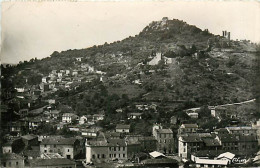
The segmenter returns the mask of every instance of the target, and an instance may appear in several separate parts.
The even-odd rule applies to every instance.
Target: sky
[[[80,49],[124,39],[124,38],[138,34],[146,26],[153,21],[161,20],[164,17],[179,19],[196,26],[203,30],[208,28],[211,33],[221,35],[223,30],[231,31],[231,39],[246,39],[255,42],[260,42],[260,4],[256,1],[230,1],[226,2],[206,1],[201,1],[197,2],[191,1],[140,1],[128,2],[124,1],[110,2],[57,2],[3,2],[1,10],[1,63],[10,63],[14,64],[20,61],[29,60],[36,57],[39,59],[50,56],[55,51],[64,51],[70,49]]]

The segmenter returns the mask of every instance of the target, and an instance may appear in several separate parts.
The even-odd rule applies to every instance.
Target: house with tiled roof
[[[130,125],[118,124],[117,124],[116,128],[116,132],[127,133],[131,132],[130,131]]]
[[[142,113],[128,113],[128,119],[142,119]]]
[[[202,150],[205,146],[203,139],[205,138],[209,138],[214,139],[211,134],[207,134],[203,133],[201,134],[197,133],[195,134],[190,134],[182,135],[178,137],[178,155],[183,159],[190,159],[193,152],[196,152]],[[213,143],[215,143],[215,141],[207,141],[207,142],[209,145]],[[217,147],[219,144],[220,143],[216,143]]]
[[[128,159],[127,152],[127,144],[125,140],[123,139],[112,139],[108,140],[104,139],[105,140],[98,141],[94,140],[90,141],[86,141],[86,161],[87,163],[92,162],[97,162],[111,160],[118,159],[122,160],[126,160]]]
[[[74,121],[79,120],[79,118],[76,114],[72,113],[64,113],[62,116],[62,122],[67,123],[72,123]]]
[[[1,154],[0,157],[1,163],[1,167],[5,167],[20,168],[24,168],[25,164],[24,163],[24,157],[23,157],[20,155],[13,153],[3,153],[5,154]]]
[[[198,125],[196,124],[182,124],[179,129],[178,132],[178,134],[192,133],[196,133],[198,129]]]
[[[154,136],[158,143],[157,148],[158,151],[165,153],[172,153],[174,150],[174,142],[173,131],[171,129],[167,129],[159,128],[160,129],[155,129],[153,132],[153,136]]]
[[[47,138],[42,140],[41,144],[40,145],[40,152],[41,154],[46,153],[57,153],[64,157],[69,159],[73,159],[75,156],[76,155],[83,151],[81,147],[80,146],[80,142],[78,139],[74,138],[70,138],[54,137],[49,137]]]
[[[21,136],[22,140],[24,143],[26,147],[31,146],[37,146],[39,144],[38,140],[38,136],[30,134],[26,134],[28,135]]]

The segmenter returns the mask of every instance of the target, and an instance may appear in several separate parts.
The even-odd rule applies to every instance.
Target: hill
[[[125,101],[156,103],[163,105],[166,110],[182,109],[206,105],[216,105],[243,101],[255,98],[259,99],[256,94],[257,90],[255,82],[258,76],[257,71],[258,70],[256,45],[247,41],[233,41],[225,37],[213,35],[207,30],[202,30],[183,21],[173,19],[163,18],[162,20],[152,22],[141,31],[138,35],[108,44],[101,45],[79,50],[71,50],[59,52],[55,51],[52,55],[41,60],[33,59],[8,68],[3,68],[2,74],[3,78],[2,85],[4,90],[10,87],[24,87],[29,81],[30,85],[40,84],[42,76],[46,76],[53,70],[76,70],[81,71],[81,65],[84,64],[94,67],[95,71],[104,72],[105,74],[97,73],[98,79],[102,76],[102,82],[97,82],[92,85],[83,86],[75,92],[68,95],[65,100],[62,96],[62,93],[52,93],[57,96],[61,97],[60,102],[71,106],[78,113],[106,110],[109,103],[113,102],[114,106],[111,110],[113,111],[118,108],[126,108],[129,103],[125,103]],[[111,96],[111,102],[98,97],[102,97],[104,93]],[[79,57],[83,58],[80,63],[75,60]],[[82,77],[87,77],[92,74],[84,74],[83,72]],[[7,81],[12,82],[11,86]],[[96,96],[96,100],[91,100]],[[122,101],[117,104],[118,100]]]

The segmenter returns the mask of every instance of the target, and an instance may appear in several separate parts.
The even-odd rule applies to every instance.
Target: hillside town
[[[206,71],[201,74],[221,73],[229,82],[237,79],[237,71],[229,72],[233,65],[227,64],[228,69],[222,65],[215,67],[213,59],[221,60],[232,54],[251,54],[256,51],[237,51],[234,46],[238,44],[242,46],[254,45],[247,41],[230,41],[230,32],[223,31],[221,36],[215,38],[220,40],[219,45],[226,43],[229,47],[218,46],[209,44],[211,40],[207,40],[206,50],[200,50],[193,46],[184,48],[173,44],[171,52],[167,51],[162,47],[154,49],[143,58],[134,60],[127,56],[134,56],[133,50],[124,52],[120,51],[105,54],[100,52],[94,63],[84,56],[71,57],[68,62],[70,66],[51,69],[47,72],[41,72],[39,68],[35,68],[38,60],[33,60],[26,66],[21,65],[14,71],[2,74],[6,87],[2,90],[1,117],[1,167],[38,168],[52,167],[65,168],[102,167],[221,167],[260,166],[260,117],[254,107],[258,100],[252,95],[242,99],[225,96],[218,101],[213,100],[209,103],[204,99],[189,95],[190,90],[173,90],[178,87],[185,88],[177,79],[178,73],[187,76],[189,72],[185,67],[185,63],[191,60],[197,63],[193,68],[194,72],[199,68]],[[143,31],[150,31],[150,29],[163,30],[168,23],[168,18],[164,18],[159,22],[153,23]],[[61,53],[53,53],[50,59],[58,59]],[[194,85],[200,85],[199,80],[195,81],[190,78],[188,81]],[[168,56],[174,51],[176,55],[191,55],[188,57]],[[175,85],[170,83],[171,78],[176,79]],[[220,79],[221,87],[227,81]],[[7,71],[13,67],[4,67]],[[145,48],[137,47],[142,52]],[[20,81],[13,85],[15,79]],[[208,78],[218,78],[216,75]],[[215,99],[210,96],[206,99]],[[242,90],[236,90],[242,94]],[[158,81],[153,80],[156,77]]]

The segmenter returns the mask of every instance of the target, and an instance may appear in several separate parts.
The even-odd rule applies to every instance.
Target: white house
[[[129,113],[128,115],[128,119],[142,119],[142,113]]]
[[[82,61],[82,57],[77,57],[76,60],[77,61],[81,62]]]
[[[118,124],[116,127],[116,132],[127,133],[131,132],[130,131],[130,125],[126,125]]]
[[[58,75],[59,78],[63,76],[63,73],[61,72],[59,72]]]
[[[93,121],[99,121],[104,120],[104,115],[102,114],[94,114],[93,117]]]
[[[18,93],[23,93],[25,90],[25,88],[14,88],[16,89]]]
[[[62,122],[67,123],[72,123],[74,121],[78,120],[79,117],[76,115],[72,113],[64,113],[62,116]]]

